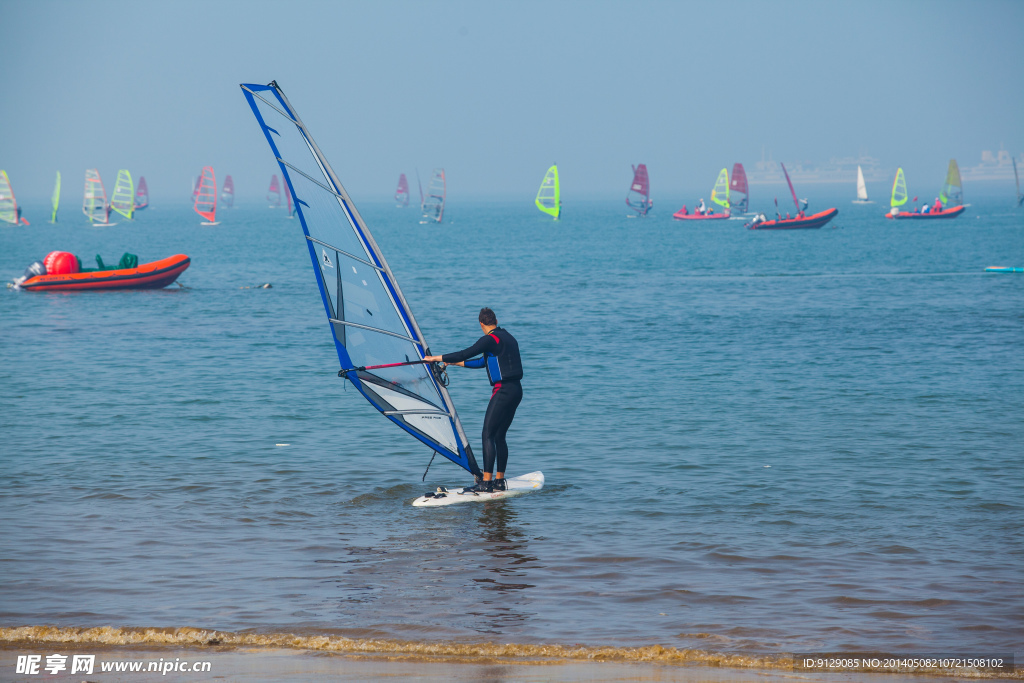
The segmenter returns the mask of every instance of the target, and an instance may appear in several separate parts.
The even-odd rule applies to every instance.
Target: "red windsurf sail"
[[[268,202],[270,202],[270,208],[279,208],[281,205],[281,196],[280,187],[277,175],[275,173],[272,177],[266,197]]]
[[[209,222],[214,223],[216,218],[217,196],[217,192],[215,176],[212,167],[208,166],[203,168],[199,184],[195,196],[194,211]]]
[[[739,213],[744,213],[748,211],[749,203],[749,197],[747,177],[743,165],[738,162],[734,164],[730,181],[730,208],[737,209]],[[742,194],[742,199],[736,198],[736,194]]]
[[[639,214],[639,216],[646,216],[654,203],[650,199],[650,188],[648,171],[645,164],[640,164],[633,167],[634,177],[628,194],[626,200],[627,205]]]
[[[226,175],[221,192],[221,199],[226,207],[233,207],[234,191],[234,187],[233,180],[231,175]]]
[[[139,211],[149,206],[148,188],[145,177],[140,177],[138,185],[136,189],[134,210]]]
[[[395,200],[397,205],[401,207],[408,206],[409,204],[409,185],[405,174],[403,172],[400,176],[395,194]]]

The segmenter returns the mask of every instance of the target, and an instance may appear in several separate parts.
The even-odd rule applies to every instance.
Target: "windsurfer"
[[[428,356],[423,360],[473,368],[486,368],[493,389],[484,420],[482,433],[484,460],[482,481],[465,490],[469,492],[489,492],[506,489],[504,477],[508,456],[506,436],[522,398],[521,380],[523,372],[518,343],[509,332],[498,326],[497,319],[492,309],[485,307],[479,312],[478,321],[484,334],[471,346],[461,351],[437,356]]]

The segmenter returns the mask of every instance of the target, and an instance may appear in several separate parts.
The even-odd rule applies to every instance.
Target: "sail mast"
[[[789,176],[783,163],[781,161],[780,164],[782,168],[788,184],[796,210],[799,214],[800,209],[798,200],[796,194]]]
[[[1017,203],[1019,207],[1024,201],[1024,197],[1021,193],[1020,188],[1019,178],[1017,166],[1015,158],[1012,158],[1014,170],[1016,184],[1017,198]]]

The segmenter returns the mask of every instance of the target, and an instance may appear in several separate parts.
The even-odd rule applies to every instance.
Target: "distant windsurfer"
[[[508,458],[507,433],[523,394],[520,380],[524,374],[517,341],[509,332],[498,326],[496,315],[491,308],[481,308],[478,320],[484,334],[471,346],[461,351],[437,356],[428,356],[423,360],[473,368],[486,368],[493,389],[484,420],[482,433],[484,462],[481,482],[465,490],[469,492],[488,492],[506,490],[504,475]]]

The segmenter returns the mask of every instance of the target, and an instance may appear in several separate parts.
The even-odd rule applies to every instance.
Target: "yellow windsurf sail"
[[[15,200],[8,176],[5,171],[0,170],[0,221],[16,226],[19,222],[16,199]]]
[[[537,194],[535,202],[537,207],[543,212],[551,216],[557,221],[560,217],[560,211],[561,207],[560,196],[560,186],[557,165],[553,165],[547,171]]]
[[[891,206],[896,207],[901,206],[907,202],[908,198],[906,184],[904,174],[902,168],[898,168],[894,181],[891,199]]]
[[[729,181],[727,168],[722,168],[715,185],[711,193],[711,200],[715,203],[727,209],[729,206]]]
[[[52,197],[52,214],[51,223],[57,223],[57,217],[60,197],[61,179],[61,175],[59,171],[57,171],[56,178],[56,182]]]
[[[110,207],[131,221],[133,217],[135,202],[134,184],[129,171],[124,169],[118,170],[118,175],[110,202]]]
[[[955,159],[951,159],[949,163],[947,175],[945,183],[940,193],[940,198],[944,206],[957,206],[963,204],[963,195],[961,179],[959,169]]]

